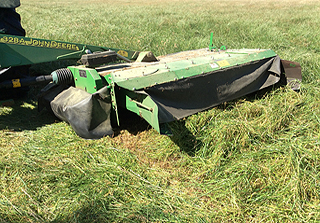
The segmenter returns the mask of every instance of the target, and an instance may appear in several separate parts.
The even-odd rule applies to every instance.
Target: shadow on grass
[[[81,207],[75,211],[70,210],[65,213],[62,211],[56,216],[54,220],[49,220],[42,216],[35,213],[21,212],[18,214],[0,214],[0,223],[19,222],[39,222],[62,223],[76,222],[87,223],[115,222],[174,222],[176,218],[174,214],[167,213],[162,210],[155,205],[147,205],[144,207],[139,207],[135,210],[122,210],[116,207],[105,200],[99,200],[97,201],[89,201]]]
[[[195,135],[192,134],[190,130],[186,127],[185,120],[179,120],[181,121],[177,121],[170,123],[170,127],[172,131],[173,135],[170,138],[181,150],[185,152],[190,156],[195,156],[196,151],[200,148],[202,147],[203,143],[201,140],[197,139]]]
[[[179,148],[185,152],[190,156],[195,156],[196,152],[201,148],[202,148],[204,143],[191,132],[186,126],[185,120],[181,120],[170,123],[170,127],[173,133],[171,139]],[[252,102],[256,100],[260,100],[264,98],[267,94],[279,88],[280,86],[271,86],[267,88],[261,90],[233,100],[228,102],[225,102],[219,105],[214,107],[214,109],[219,109],[221,112],[226,110],[230,111],[234,109],[237,103],[243,100]],[[226,155],[224,156],[228,156],[229,151]]]
[[[87,201],[89,202],[78,209],[73,211],[72,210],[65,213],[62,211],[56,216],[54,220],[45,219],[45,216],[40,215],[31,211],[30,212],[24,211],[19,211],[19,213],[13,214],[0,214],[0,223],[19,222],[45,222],[58,223],[77,222],[86,223],[105,222],[109,222],[116,219],[116,215],[109,209],[110,204],[103,200],[97,201]]]
[[[168,221],[172,222],[173,219],[175,219],[175,216],[162,210],[156,205],[152,204],[141,206],[137,205],[134,210],[125,207],[118,207],[112,204],[112,200],[98,200],[89,202],[82,207],[70,214],[58,216],[55,220],[51,221],[51,223],[78,222],[84,223],[105,222],[157,222]]]
[[[142,118],[140,117],[136,114],[125,109],[121,108],[119,108],[118,113],[119,115],[120,125],[119,127],[116,123],[112,122],[112,124],[114,132],[114,137],[116,137],[120,134],[122,130],[126,130],[131,134],[136,135],[141,132],[146,131],[152,128],[149,123]],[[114,126],[118,126],[117,127],[114,127]]]
[[[40,127],[49,124],[59,121],[47,111],[38,112],[36,102],[32,101],[27,101],[15,100],[13,105],[8,107],[9,112],[3,112],[0,116],[0,130],[7,129],[13,131],[35,130]],[[3,110],[5,109],[7,108],[3,108]]]
[[[197,140],[195,136],[186,128],[185,124],[185,120],[176,121],[172,122],[169,126],[173,134],[170,138],[180,149],[188,154],[188,155],[193,156],[195,155],[196,149],[201,147],[202,143],[201,141]],[[131,134],[136,135],[141,132],[146,131],[152,128],[150,124],[142,118],[134,113],[124,109],[120,109],[119,112],[120,126],[114,129],[115,134],[114,135],[116,138],[120,134],[122,130],[127,130]]]
[[[69,213],[65,215],[63,214],[59,216],[54,220],[49,222],[52,222],[50,223],[77,222],[87,223],[102,222],[109,222],[113,220],[115,216],[114,215],[110,209],[110,205],[108,201],[103,200],[100,200],[96,201],[90,201],[86,204],[85,204],[80,208],[76,210],[71,214],[69,214]]]

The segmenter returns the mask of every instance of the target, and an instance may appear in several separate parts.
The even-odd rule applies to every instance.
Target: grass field
[[[285,87],[259,95],[241,98],[171,124],[174,136],[170,137],[161,135],[138,119],[128,119],[128,124],[118,129],[115,138],[108,137],[98,140],[83,140],[76,135],[68,124],[56,120],[45,111],[37,113],[36,89],[32,89],[27,99],[17,102],[11,107],[0,108],[0,223],[9,222],[320,222],[320,27],[320,2],[303,0],[239,0],[235,1],[221,0],[152,1],[142,0],[54,0],[50,1],[30,0],[21,0],[22,5],[18,9],[28,36],[135,50],[151,50],[156,55],[208,47],[211,32],[215,32],[215,45],[225,45],[229,48],[272,48],[281,58],[301,63],[304,80],[299,93]]]

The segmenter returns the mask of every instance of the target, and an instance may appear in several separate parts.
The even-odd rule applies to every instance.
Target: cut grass
[[[28,36],[138,50],[151,50],[157,55],[192,49],[208,47],[210,31],[215,31],[215,45],[225,45],[229,48],[271,48],[284,59],[293,60],[301,63],[304,78],[300,92],[294,92],[285,87],[273,90],[261,95],[253,95],[229,102],[212,109],[170,124],[174,137],[160,136],[156,131],[142,123],[140,119],[127,120],[128,124],[118,130],[114,138],[107,137],[99,140],[84,140],[78,137],[67,123],[57,121],[46,112],[38,113],[32,97],[9,108],[0,108],[0,222],[229,222],[320,222],[319,194],[320,104],[319,68],[320,64],[319,51],[319,3],[310,1],[200,1],[193,0],[183,1],[106,1],[46,1],[27,0],[18,9]]]

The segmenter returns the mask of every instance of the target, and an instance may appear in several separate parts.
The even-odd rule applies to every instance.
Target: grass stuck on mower
[[[156,130],[162,134],[171,134],[166,124],[211,108],[220,104],[277,84],[289,84],[295,90],[299,89],[299,83],[302,79],[300,63],[283,60],[272,50],[264,49],[243,49],[237,50],[222,48],[218,49],[213,44],[213,38],[212,34],[209,48],[185,51],[158,57],[154,56],[152,52],[143,52],[47,40],[23,37],[11,36],[0,34],[0,49],[2,53],[0,64],[4,72],[10,67],[72,59],[78,59],[82,65],[74,65],[53,71],[50,75],[31,77],[21,79],[7,80],[0,83],[0,88],[17,88],[27,85],[43,82],[51,82],[43,91],[39,100],[39,106],[48,106],[57,117],[68,122],[79,136],[90,139],[99,138],[108,135],[113,135],[113,125],[121,125],[118,112],[120,107],[128,110],[143,118]]]

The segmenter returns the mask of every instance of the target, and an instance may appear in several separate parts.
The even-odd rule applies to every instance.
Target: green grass
[[[301,63],[303,75],[303,82],[299,93],[284,87],[259,95],[253,95],[229,102],[207,111],[170,124],[174,133],[173,137],[163,136],[137,119],[127,120],[128,124],[118,130],[114,138],[107,137],[99,140],[83,140],[76,135],[68,124],[56,120],[45,111],[37,113],[34,89],[25,101],[16,101],[14,106],[0,109],[0,222],[313,222],[320,221],[320,61],[320,3],[313,1],[278,1],[272,0],[206,1],[188,0],[183,2],[163,0],[154,2],[143,0],[139,1],[123,0],[119,1],[101,0],[90,1],[58,0],[47,2],[35,0],[22,0],[22,6],[18,9],[28,36],[83,43],[136,50],[150,50],[159,55],[208,46],[211,30],[215,35],[215,45],[225,45],[229,48],[271,48],[283,58]]]

